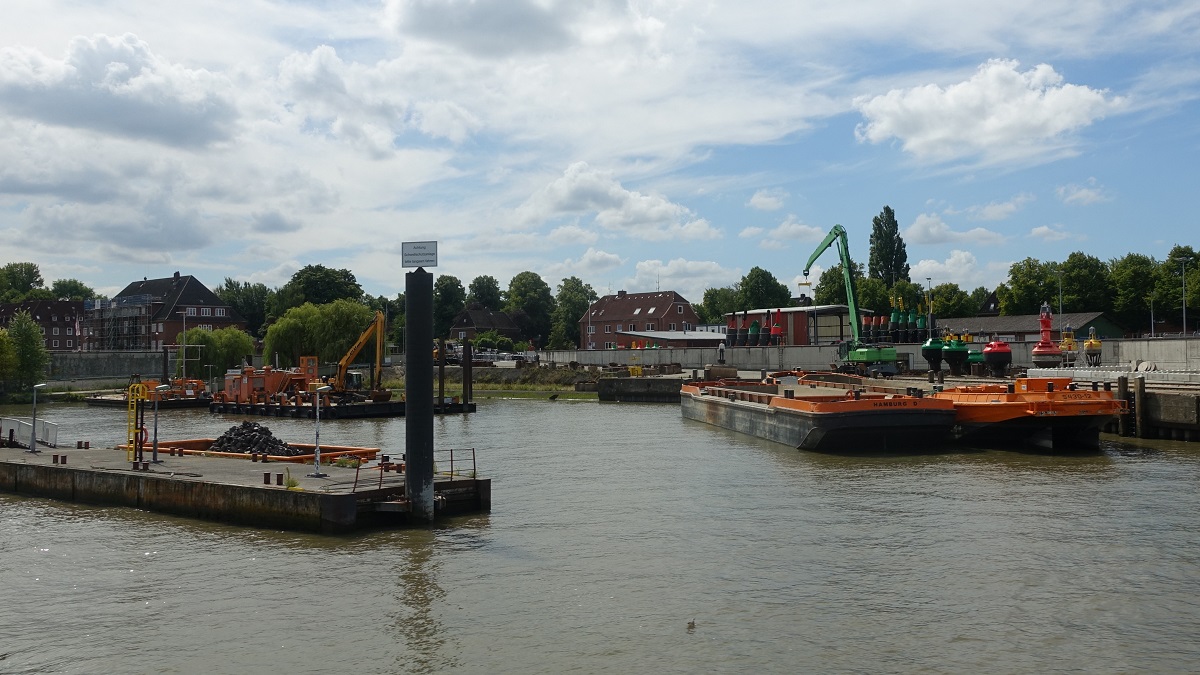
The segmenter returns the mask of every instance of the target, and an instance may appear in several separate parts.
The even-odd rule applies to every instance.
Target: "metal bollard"
[[[60,456],[60,465],[64,465],[67,464],[67,456],[64,454]]]
[[[276,473],[276,485],[280,486],[284,485],[284,473]]]
[[[260,460],[259,459],[258,453],[251,453],[250,455],[252,462],[256,463]]]
[[[57,465],[58,463],[59,465],[59,455],[55,454],[53,455],[52,456],[52,463]]]
[[[90,449],[90,441],[84,441],[84,449]]]
[[[263,475],[263,483],[267,485],[271,485],[271,473],[269,472],[264,472]]]

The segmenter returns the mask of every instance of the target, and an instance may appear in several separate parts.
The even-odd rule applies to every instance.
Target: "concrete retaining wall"
[[[351,529],[355,524],[357,515],[356,494],[333,495],[283,489],[271,489],[226,484],[176,480],[131,472],[106,471],[6,462],[0,462],[0,491],[91,504],[124,506],[181,516],[266,527],[323,532],[336,532]]]
[[[1200,339],[1149,339],[1109,340],[1102,343],[1102,365],[1118,365],[1130,370],[1131,364],[1150,363],[1160,370],[1200,370]],[[621,350],[571,350],[542,352],[541,361],[562,364],[571,362],[601,366],[610,364],[646,366],[677,363],[685,369],[702,368],[706,365],[719,363],[719,350],[715,348],[678,348],[673,349]],[[838,348],[834,345],[797,347],[726,347],[725,362],[742,370],[778,370],[796,368],[822,371],[838,361]],[[898,357],[907,360],[909,369],[922,371],[927,368],[920,354],[920,345],[896,345]],[[1032,343],[1010,343],[1014,366],[1032,368]]]

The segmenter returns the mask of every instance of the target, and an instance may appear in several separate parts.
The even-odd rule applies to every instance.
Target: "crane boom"
[[[847,297],[847,305],[849,310],[851,333],[855,347],[862,345],[859,324],[859,316],[856,297],[857,293],[853,279],[853,265],[849,255],[847,234],[844,228],[839,224],[835,224],[831,230],[809,258],[803,271],[803,275],[807,278],[813,265],[820,256],[835,243],[840,257]]]
[[[347,385],[347,370],[370,339],[375,337],[375,361],[371,377],[370,390],[381,390],[383,359],[383,351],[385,332],[385,317],[382,311],[376,311],[374,319],[360,335],[354,344],[338,362],[336,372],[331,379],[330,384],[336,392],[345,392]]]

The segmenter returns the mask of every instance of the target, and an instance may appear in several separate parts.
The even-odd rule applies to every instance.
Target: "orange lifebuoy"
[[[143,425],[140,429],[140,442],[143,446],[146,443],[148,434],[145,426]]]

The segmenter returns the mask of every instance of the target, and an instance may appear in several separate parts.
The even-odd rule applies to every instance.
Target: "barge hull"
[[[684,394],[681,398],[681,410],[683,417],[809,451],[847,453],[897,452],[940,447],[946,439],[954,418],[953,410],[927,410],[909,409],[810,413],[712,397],[700,397]]]

